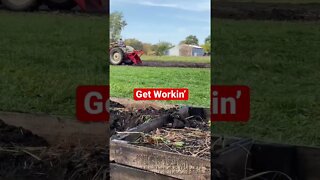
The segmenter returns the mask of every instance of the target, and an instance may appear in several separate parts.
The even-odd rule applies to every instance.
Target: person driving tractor
[[[118,41],[111,41],[109,48],[110,58],[110,63],[114,65],[120,65],[123,63],[128,65],[137,64],[141,64],[142,62],[140,58],[140,57],[143,53],[143,51],[141,50],[136,50],[132,47],[131,46],[127,46],[122,39],[121,37]]]
[[[125,49],[126,46],[123,40],[122,39],[121,37],[118,42],[118,44],[120,47],[124,47]]]

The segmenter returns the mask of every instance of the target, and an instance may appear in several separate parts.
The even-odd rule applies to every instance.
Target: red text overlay
[[[109,103],[109,86],[80,86],[77,88],[76,97],[76,114],[77,118],[79,121],[92,122],[103,122],[108,121],[109,117],[109,111],[108,113]]]
[[[211,86],[211,121],[235,121],[246,122],[249,120],[250,116],[250,91],[249,87],[245,86]]]
[[[189,96],[189,90],[185,88],[136,88],[138,89],[134,89],[134,100],[177,100],[188,100]]]

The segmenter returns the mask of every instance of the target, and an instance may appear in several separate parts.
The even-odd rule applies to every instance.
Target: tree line
[[[126,39],[125,42],[126,45],[131,46],[135,49],[139,50],[143,50],[147,55],[155,55],[159,56],[164,55],[165,52],[169,49],[173,47],[174,45],[169,42],[163,41],[160,42],[155,44],[145,43],[140,41],[140,40],[133,38],[129,39]],[[121,32],[127,24],[127,23],[124,19],[123,14],[120,12],[114,12],[110,14],[110,42],[114,42],[119,40],[121,37]],[[211,52],[211,37],[210,35],[205,39],[203,44],[199,44],[199,39],[194,35],[189,35],[183,40],[178,44],[184,44],[201,46],[207,54]]]

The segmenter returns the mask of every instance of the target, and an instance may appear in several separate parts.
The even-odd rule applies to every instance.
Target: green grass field
[[[75,90],[78,85],[97,84],[107,84],[108,77],[107,76],[108,70],[106,64],[107,59],[106,57],[108,23],[106,17],[94,17],[32,13],[23,13],[0,11],[0,95],[0,111],[43,112],[53,114],[70,115],[74,115],[75,109]]]
[[[320,22],[284,22],[262,21],[249,21],[215,20],[213,29],[214,39],[214,49],[212,77],[212,83],[217,84],[227,84],[231,85],[238,84],[247,85],[251,87],[251,119],[248,124],[230,123],[216,123],[213,132],[227,135],[251,137],[264,140],[297,144],[303,144],[320,146],[320,82],[320,53],[319,49],[320,39]]]
[[[210,63],[210,58],[209,56],[203,57],[192,57],[174,56],[150,56],[144,55],[140,58],[144,61],[167,61],[176,62],[174,61],[181,62],[185,62],[202,63]]]
[[[193,105],[198,106],[209,107],[210,105],[209,88],[210,90],[210,69],[182,68],[172,68],[150,67],[118,66],[110,66],[110,91],[111,96],[116,97],[122,97],[133,98],[133,88],[189,88],[189,101],[170,101],[167,103],[182,104]]]

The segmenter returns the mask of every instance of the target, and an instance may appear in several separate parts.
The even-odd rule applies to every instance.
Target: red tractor
[[[136,50],[130,46],[121,46],[117,43],[111,43],[109,48],[110,58],[110,63],[113,65],[118,65],[125,64],[129,65],[136,64],[141,64],[142,62],[140,57],[142,56],[144,52],[140,50]]]
[[[107,10],[107,4],[108,2],[104,0],[0,0],[0,4],[3,4],[7,9],[17,11],[21,11],[34,10],[38,8],[41,4],[46,4],[50,9],[57,10],[69,10],[77,6],[83,11],[88,12],[90,11],[95,12],[106,12]]]

